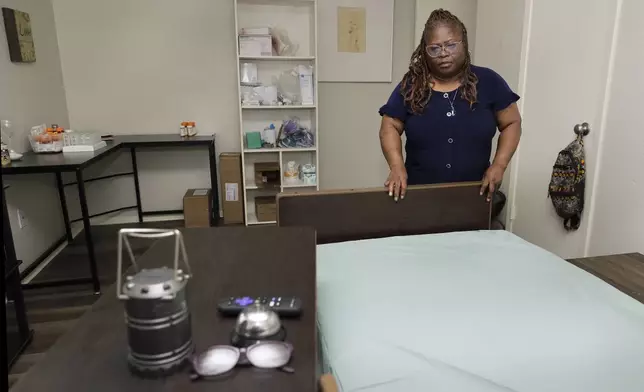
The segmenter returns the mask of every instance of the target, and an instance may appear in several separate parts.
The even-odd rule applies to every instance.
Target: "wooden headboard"
[[[336,191],[325,191],[305,193],[282,193],[277,196],[277,226],[308,226],[316,229],[318,244],[403,235],[425,234],[458,231],[490,229],[491,215],[491,206],[480,193],[480,183],[460,183],[452,184],[413,186],[408,189],[405,199],[395,202],[383,188]]]

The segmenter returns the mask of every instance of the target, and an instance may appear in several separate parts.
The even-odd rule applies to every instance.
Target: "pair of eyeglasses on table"
[[[225,375],[231,371],[237,366],[252,366],[258,368],[280,370],[287,373],[294,373],[295,370],[291,367],[287,366],[291,358],[293,350],[293,346],[289,343],[278,341],[266,341],[256,343],[246,348],[238,348],[233,346],[223,345],[217,345],[192,358],[193,373],[190,378],[194,381],[206,378],[212,378]]]

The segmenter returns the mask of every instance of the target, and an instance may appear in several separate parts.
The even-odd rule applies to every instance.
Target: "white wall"
[[[592,225],[588,251],[590,255],[598,255],[631,252],[644,253],[644,118],[639,107],[644,100],[644,73],[641,68],[644,61],[644,51],[640,49],[644,38],[644,25],[641,20],[644,13],[644,2],[640,0],[624,0],[620,19],[605,129],[605,134],[602,148],[599,177],[594,203]]]
[[[522,108],[524,131],[515,169],[516,191],[513,202],[516,207],[511,227],[514,232],[531,242],[566,258],[583,256],[590,225],[590,205],[593,197],[594,175],[598,166],[602,117],[609,67],[609,61],[618,0],[594,2],[578,0],[564,2],[556,0],[535,0],[529,2],[531,14],[526,68],[522,71],[525,75],[525,87]],[[562,219],[557,216],[547,193],[553,164],[559,151],[574,139],[573,126],[584,121],[590,123],[593,130],[586,139],[587,183],[586,193],[587,207],[579,231],[566,232],[562,225]],[[570,22],[580,18],[579,9],[584,6],[583,23],[593,28],[582,29]]]
[[[473,53],[476,46],[477,12],[477,4],[479,0],[416,0],[415,31],[415,47],[419,44],[424,28],[424,26],[432,11],[439,8],[446,9],[458,17],[465,25],[468,31],[469,45],[470,49]]]
[[[502,76],[514,91],[519,91],[519,78],[521,62],[521,54],[523,46],[522,38],[525,4],[525,0],[478,0],[475,35],[477,44],[473,52],[475,65],[490,67]],[[500,19],[504,22],[499,23]]]
[[[233,1],[190,0],[179,3],[173,0],[116,0],[107,2],[99,0],[54,0],[54,4],[71,125],[74,129],[90,129],[113,133],[174,133],[182,120],[195,120],[202,133],[216,133],[218,152],[239,151],[239,128],[237,115],[235,41]],[[320,84],[320,183],[323,188],[366,186],[381,186],[389,172],[381,153],[377,135],[380,119],[377,111],[406,71],[413,44],[414,5],[412,1],[397,0],[395,8],[394,55],[394,83],[370,83]],[[141,152],[141,188],[145,209],[181,209],[181,197],[187,188],[209,183],[206,155],[195,151],[185,152]],[[131,179],[124,178],[119,181],[122,196],[133,193]],[[115,204],[128,205],[127,200],[111,201]],[[90,205],[100,203],[90,198]],[[360,159],[355,158],[358,151],[362,155]]]
[[[585,9],[584,22],[594,27],[590,30],[579,30],[566,22],[577,17],[579,8],[587,3],[581,0],[567,2],[540,0],[478,0],[477,43],[474,57],[476,64],[490,67],[500,73],[517,92],[524,95],[520,105],[524,119],[524,132],[518,157],[514,161],[516,197],[509,200],[508,208],[517,207],[511,227],[516,234],[564,257],[577,257],[638,251],[644,253],[644,171],[639,169],[644,166],[644,122],[635,103],[644,100],[644,77],[640,69],[644,58],[641,51],[634,50],[644,38],[644,29],[640,20],[644,12],[644,3],[636,0],[623,0],[620,17],[616,18],[619,1],[614,0],[594,3]],[[553,162],[558,151],[574,138],[572,127],[583,120],[591,123],[591,134],[585,138],[588,168],[586,206],[580,230],[572,233],[564,231],[550,201],[545,196]],[[611,49],[615,53],[611,70]],[[559,36],[566,36],[565,42],[558,40]],[[505,189],[509,185],[506,172]]]
[[[27,134],[32,125],[57,123],[67,127],[68,119],[52,6],[49,0],[0,0],[0,6],[13,8],[30,14],[36,51],[37,62],[28,64],[10,63],[3,21],[0,20],[0,119],[7,119],[13,122],[14,135],[12,139],[12,148],[18,151],[28,150]],[[6,193],[13,235],[18,259],[24,260],[23,269],[32,262],[55,241],[63,235],[64,230],[54,175],[19,175],[17,176],[4,176],[3,180],[12,186]],[[23,230],[18,227],[16,211],[19,208],[24,211],[29,223]]]
[[[195,121],[202,134],[217,134],[216,144],[219,152],[239,150],[235,60],[235,39],[232,1],[217,1],[197,0],[177,2],[172,0],[54,0],[54,4],[71,127],[80,130],[97,130],[103,133],[123,134],[177,133],[180,121]],[[183,195],[186,189],[209,184],[207,149],[191,150],[144,150],[139,155],[140,182],[144,210],[181,209]],[[131,178],[121,178],[114,184],[94,184],[94,188],[112,189],[109,194],[123,199],[109,199],[110,206],[91,195],[101,191],[90,192],[90,206],[100,210],[129,205],[134,192]]]
[[[385,104],[391,93],[407,71],[411,55],[415,47],[414,38],[414,25],[408,21],[414,20],[415,11],[413,2],[408,0],[397,0],[395,4],[394,26],[393,83],[319,83],[320,114],[319,123],[322,134],[320,138],[320,184],[323,189],[338,188],[371,187],[382,186],[389,172],[388,166],[381,152],[378,134],[381,119],[377,110]]]
[[[523,47],[523,35],[525,4],[525,0],[478,0],[476,20],[476,46],[473,52],[473,60],[476,65],[491,68],[502,76],[513,90],[520,94],[519,78],[521,71],[521,62]],[[509,198],[509,187],[512,176],[512,166],[509,166],[505,173],[501,189]],[[509,212],[512,207],[512,200],[508,199],[500,219],[505,222],[507,227],[507,220],[510,216]],[[495,154],[498,137],[498,133],[493,143],[492,159]],[[498,22],[503,19],[503,23]]]

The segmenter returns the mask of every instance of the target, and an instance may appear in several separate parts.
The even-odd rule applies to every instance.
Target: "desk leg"
[[[216,156],[215,145],[214,139],[210,145],[209,143],[209,161],[211,182],[212,204],[211,209],[212,213],[211,220],[211,226],[218,226],[219,222],[219,192],[217,176]]]
[[[62,179],[62,172],[56,172],[55,174],[56,176],[57,186],[59,194],[59,199],[61,204],[61,208],[64,220],[66,235],[68,243],[72,242],[73,238],[69,216],[68,211],[66,199],[65,191]]]
[[[131,147],[130,150],[133,170],[133,174],[135,190],[138,217],[139,223],[143,223],[143,216],[141,199],[138,172],[137,160],[136,155],[136,151],[134,147]]]
[[[93,287],[96,294],[100,294],[100,284],[97,267],[94,248],[93,240],[91,232],[91,225],[89,215],[84,182],[82,173],[82,169],[78,169],[76,172],[80,203],[82,215],[84,229],[90,266]]]

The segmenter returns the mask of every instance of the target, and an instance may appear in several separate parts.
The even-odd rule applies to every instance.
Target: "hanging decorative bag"
[[[589,133],[589,127],[586,122],[575,127],[576,139],[565,148],[559,152],[558,156],[554,165],[549,186],[549,196],[558,215],[563,218],[563,224],[565,229],[569,231],[575,231],[580,227],[584,204],[586,178],[584,142],[582,138]]]

